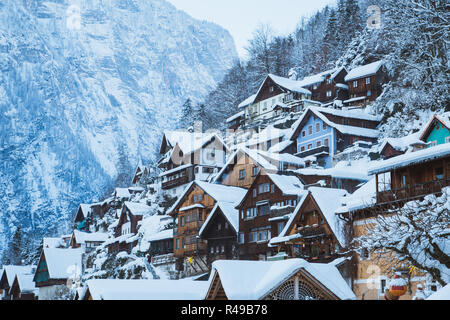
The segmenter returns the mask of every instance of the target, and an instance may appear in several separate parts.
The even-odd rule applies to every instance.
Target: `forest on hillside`
[[[196,120],[202,120],[204,128],[225,129],[225,119],[238,112],[237,105],[255,92],[268,73],[298,79],[336,67],[345,66],[348,70],[356,66],[383,59],[390,78],[389,82],[385,85],[383,93],[372,107],[372,112],[384,115],[381,131],[384,136],[393,136],[404,135],[418,129],[422,112],[450,110],[448,39],[450,15],[450,3],[444,0],[339,0],[336,7],[326,7],[308,19],[304,18],[298,23],[298,27],[289,36],[277,36],[271,25],[260,25],[247,45],[248,59],[236,61],[223,80],[208,96],[203,103],[195,106],[188,100],[184,104],[180,127],[187,128]]]

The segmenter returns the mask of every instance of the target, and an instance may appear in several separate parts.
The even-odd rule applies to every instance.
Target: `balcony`
[[[311,226],[301,226],[297,228],[297,230],[303,239],[309,239],[317,237],[325,236],[326,234],[324,227],[318,226],[319,225],[315,225]]]
[[[192,221],[194,222],[185,223],[184,227],[183,225],[182,227],[184,231],[193,231],[191,230],[198,231],[203,226],[204,222],[205,221]]]
[[[186,184],[190,182],[189,179],[190,178],[186,175],[183,176],[172,180],[165,181],[167,182],[162,182],[162,189],[169,189]]]
[[[311,149],[301,152],[297,153],[296,156],[303,158],[314,155],[325,154],[329,154],[329,147],[327,146],[322,146],[315,148]]]
[[[284,216],[291,213],[295,210],[295,207],[293,206],[285,206],[281,207],[272,207],[270,211],[270,217],[272,218]]]
[[[207,249],[207,244],[202,242],[198,242],[200,243],[186,244],[184,248],[184,253],[187,255],[191,255],[203,253],[206,253]]]
[[[450,179],[441,179],[443,180],[438,180],[424,183],[411,185],[393,190],[389,190],[383,191],[377,193],[377,203],[379,204],[395,202],[400,201],[411,200],[416,198],[420,198],[430,194],[436,194],[441,192],[442,188],[450,186]]]

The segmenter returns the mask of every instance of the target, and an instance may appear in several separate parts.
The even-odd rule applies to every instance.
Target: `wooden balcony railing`
[[[327,146],[322,146],[318,147],[301,152],[300,152],[295,155],[301,158],[302,158],[322,153],[329,153],[329,147]]]
[[[166,182],[162,182],[162,189],[168,189],[183,185],[189,183],[189,177],[186,175],[176,179],[167,181]]]
[[[314,226],[306,227],[301,226],[297,228],[297,230],[302,237],[304,239],[317,237],[326,235],[325,229],[323,227],[319,226],[313,225]]]
[[[443,180],[438,180],[419,184],[409,185],[405,187],[392,190],[389,190],[378,192],[377,197],[377,204],[408,200],[410,199],[419,198],[426,195],[440,193],[443,187],[450,186],[450,179],[441,179]]]
[[[270,213],[270,217],[275,218],[273,217],[278,217],[286,215],[292,213],[295,209],[295,207],[293,206],[284,206],[282,207],[275,207],[271,208]]]

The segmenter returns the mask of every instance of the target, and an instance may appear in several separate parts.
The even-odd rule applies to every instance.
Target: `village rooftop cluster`
[[[130,187],[116,189],[109,199],[96,203],[81,204],[74,216],[73,233],[55,238],[44,238],[38,266],[4,266],[0,273],[0,293],[4,299],[58,299],[64,293],[75,299],[85,300],[162,299],[191,300],[242,299],[247,300],[270,299],[440,299],[449,295],[448,285],[443,288],[421,271],[411,276],[409,266],[399,261],[395,268],[381,267],[368,250],[350,250],[354,238],[367,233],[374,217],[384,210],[432,195],[438,195],[449,185],[450,167],[450,114],[434,114],[421,131],[402,138],[380,139],[379,127],[382,117],[370,109],[388,79],[381,60],[349,70],[337,68],[296,80],[268,74],[256,93],[238,105],[239,112],[227,119],[228,132],[225,136],[217,132],[201,132],[193,128],[163,132],[157,166],[138,165]],[[118,279],[108,278],[104,265],[110,257],[125,261]]]

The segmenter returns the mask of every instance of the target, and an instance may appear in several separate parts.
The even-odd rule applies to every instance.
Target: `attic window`
[[[274,91],[274,87],[272,85],[269,89],[270,92],[273,92]]]

